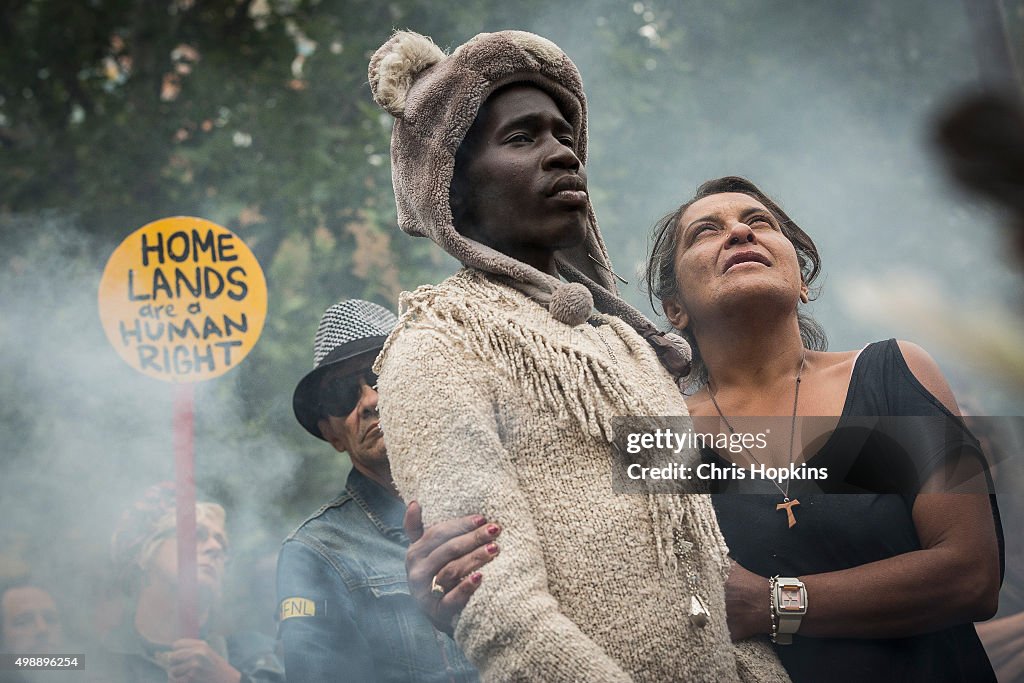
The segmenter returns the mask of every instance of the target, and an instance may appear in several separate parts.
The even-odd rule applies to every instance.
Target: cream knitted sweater
[[[725,617],[724,582],[728,569],[727,551],[707,495],[616,495],[611,491],[611,418],[626,415],[686,415],[683,399],[648,344],[619,318],[597,315],[604,324],[570,327],[553,319],[543,307],[478,271],[464,270],[439,284],[402,295],[400,322],[378,359],[381,419],[395,481],[404,498],[422,503],[426,523],[477,512],[502,525],[501,553],[483,569],[484,579],[458,621],[455,638],[486,680],[564,682],[789,680],[767,643],[750,640],[735,649],[730,643]],[[691,597],[682,573],[671,569],[673,533],[696,544],[687,557],[711,617],[704,629],[694,626],[687,617]]]

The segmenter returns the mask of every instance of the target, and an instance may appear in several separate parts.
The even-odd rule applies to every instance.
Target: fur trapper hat
[[[575,153],[582,163],[586,162],[587,134],[586,102],[578,69],[559,47],[544,38],[521,30],[479,34],[447,55],[427,37],[408,31],[398,31],[375,53],[369,64],[369,80],[375,101],[395,118],[391,147],[392,173],[400,227],[409,234],[428,237],[465,265],[503,276],[513,285],[548,307],[553,317],[573,326],[584,322],[591,312],[594,300],[587,288],[579,284],[578,274],[616,294],[607,251],[591,208],[585,243],[555,255],[560,271],[569,284],[456,232],[449,200],[457,151],[483,103],[497,89],[513,83],[532,83],[552,97],[575,130]]]
[[[587,157],[587,108],[579,70],[555,43],[531,33],[511,30],[477,35],[447,55],[428,37],[409,31],[397,31],[371,58],[368,75],[374,100],[395,118],[391,144],[392,175],[400,228],[409,234],[428,237],[464,265],[497,275],[547,308],[554,318],[573,327],[585,322],[595,304],[602,311],[624,319],[652,344],[665,366],[677,378],[689,372],[690,348],[678,335],[660,333],[648,319],[618,296],[614,273],[592,207],[588,207],[588,230],[583,244],[556,252],[555,261],[564,281],[456,232],[449,198],[457,151],[486,99],[499,88],[518,82],[534,85],[550,95],[574,129],[575,154],[584,165]]]

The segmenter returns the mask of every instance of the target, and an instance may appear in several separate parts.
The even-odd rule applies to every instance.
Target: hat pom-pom
[[[549,305],[549,312],[557,320],[574,327],[586,321],[590,314],[594,304],[592,294],[584,285],[577,283],[561,283],[554,288]]]
[[[404,114],[407,94],[416,76],[445,58],[445,54],[430,38],[414,32],[406,31],[397,31],[387,42],[378,49],[371,59],[369,66],[369,81],[374,99],[379,105],[397,119]]]
[[[667,332],[662,336],[671,343],[674,348],[678,351],[688,365],[692,360],[692,350],[690,344],[681,336],[672,332]]]

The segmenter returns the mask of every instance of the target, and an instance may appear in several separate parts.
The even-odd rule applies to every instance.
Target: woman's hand
[[[410,593],[436,629],[452,635],[455,622],[482,580],[482,574],[478,570],[498,555],[500,549],[495,540],[502,531],[497,524],[487,524],[484,516],[474,515],[446,520],[423,530],[421,506],[415,500],[408,505],[404,519],[404,528],[411,542],[406,554],[406,568]],[[446,591],[440,595],[432,589],[435,583]]]
[[[770,633],[771,623],[771,608],[768,579],[753,573],[731,560],[731,569],[725,587],[727,622],[732,641],[737,641],[761,634]]]
[[[242,675],[203,640],[195,639],[180,639],[174,643],[167,657],[168,682],[173,683],[238,683]]]

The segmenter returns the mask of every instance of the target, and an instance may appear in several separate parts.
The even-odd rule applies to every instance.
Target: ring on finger
[[[431,589],[431,594],[439,598],[444,596],[447,590],[437,582],[437,575],[432,576]]]

